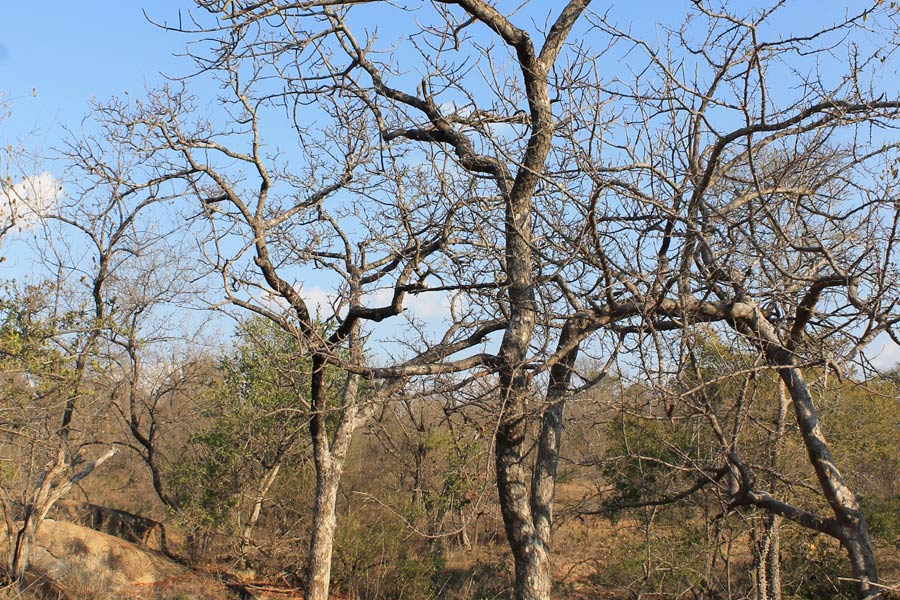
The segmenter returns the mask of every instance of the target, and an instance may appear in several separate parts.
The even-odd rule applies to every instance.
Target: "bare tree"
[[[580,377],[574,370],[579,355],[591,354],[607,366],[622,352],[660,376],[680,333],[714,322],[754,349],[766,367],[777,371],[791,396],[798,425],[831,516],[826,518],[762,492],[734,452],[721,476],[733,506],[753,505],[839,538],[848,550],[859,597],[873,596],[878,576],[858,502],[843,482],[817,422],[804,368],[845,363],[878,333],[890,331],[894,317],[895,179],[888,164],[897,145],[888,136],[900,104],[878,90],[878,72],[893,60],[889,12],[876,8],[797,32],[770,33],[780,22],[780,5],[738,16],[697,1],[682,24],[653,44],[573,0],[534,20],[531,9],[513,15],[484,0],[437,1],[411,10],[381,2],[200,2],[193,28],[207,37],[193,52],[199,70],[220,82],[228,124],[198,117],[186,92],[169,90],[153,97],[141,112],[115,117],[149,133],[161,166],[182,174],[212,227],[207,247],[231,304],[265,316],[296,335],[312,359],[310,429],[317,472],[317,494],[307,582],[309,598],[327,594],[336,489],[352,434],[375,405],[359,394],[360,377],[381,381],[374,393],[388,393],[402,378],[465,371],[471,380],[486,380],[498,408],[495,448],[496,479],[506,532],[515,561],[517,598],[549,597],[553,500],[565,400],[605,375]],[[450,308],[448,329],[390,366],[371,366],[362,347],[368,328],[399,315],[413,296],[433,298],[439,293],[455,293],[466,313]],[[364,27],[375,11],[410,25],[410,36],[386,41]],[[343,392],[329,430],[326,364],[344,370]],[[496,353],[474,350],[487,339],[496,344]],[[323,286],[332,294],[315,306]],[[880,43],[857,41],[863,31]]]
[[[435,195],[426,188],[428,170],[411,166],[383,170],[385,160],[397,164],[403,157],[383,157],[371,137],[376,128],[365,103],[352,94],[337,93],[305,112],[302,97],[269,89],[271,73],[284,67],[256,49],[265,42],[264,33],[245,39],[256,27],[226,29],[224,51],[204,66],[226,90],[222,100],[234,125],[221,134],[207,121],[194,122],[188,96],[165,89],[137,110],[111,106],[114,121],[154,137],[156,167],[182,177],[188,193],[198,198],[211,232],[205,243],[211,263],[221,278],[227,304],[263,316],[296,338],[303,360],[310,360],[309,395],[298,396],[296,409],[307,415],[316,471],[316,489],[306,585],[309,598],[327,598],[339,481],[354,432],[374,411],[378,400],[401,388],[403,377],[459,369],[486,362],[481,353],[460,360],[460,364],[445,364],[445,357],[476,346],[500,325],[496,322],[455,322],[441,338],[391,366],[369,367],[363,347],[364,328],[401,314],[408,292],[436,295],[453,287],[430,291],[425,282],[449,242],[460,201]],[[300,161],[267,151],[262,137],[287,107],[290,117],[275,122],[288,127],[289,140],[300,152]],[[383,381],[361,391],[361,377]],[[340,382],[328,374],[330,369],[341,370]]]
[[[387,142],[426,143],[424,152],[454,155],[463,173],[486,178],[499,201],[504,218],[498,259],[504,272],[503,293],[505,327],[496,361],[499,384],[500,419],[496,442],[496,471],[503,515],[516,566],[516,597],[525,598],[550,596],[549,550],[551,506],[561,423],[557,396],[567,384],[577,350],[567,350],[567,357],[552,374],[551,409],[545,412],[547,423],[529,494],[525,464],[527,408],[532,390],[526,364],[536,321],[535,277],[532,242],[533,198],[552,145],[554,123],[549,82],[550,76],[567,36],[588,2],[571,1],[557,17],[539,48],[535,47],[528,32],[520,28],[486,2],[460,2],[461,15],[437,5],[438,29],[424,32],[438,46],[434,73],[425,76],[416,93],[409,93],[388,79],[391,68],[369,49],[374,40],[358,40],[352,30],[347,7],[310,5],[299,9],[272,5],[231,17],[244,25],[234,25],[232,31],[244,31],[271,13],[292,22],[312,10],[329,25],[322,35],[332,36],[331,43],[317,47],[309,66],[320,71],[303,75],[293,92],[301,97],[313,95],[320,98],[330,90],[359,100],[362,108],[367,109],[378,133]],[[522,138],[522,146],[510,157],[500,149],[481,151],[472,137],[492,124],[516,121],[515,115],[493,115],[495,111],[479,109],[472,92],[455,78],[462,76],[463,62],[444,64],[439,50],[464,29],[476,23],[496,36],[504,44],[506,57],[514,58],[522,85],[499,93],[523,93],[529,130]],[[468,106],[463,110],[445,109],[432,91],[444,88],[460,94]],[[468,289],[475,285],[465,273],[457,288]],[[425,64],[435,60],[422,48]],[[422,248],[421,235],[412,244]],[[495,287],[497,280],[486,282]]]
[[[698,2],[693,20],[658,48],[600,19],[597,27],[636,50],[636,69],[653,77],[614,84],[607,102],[618,105],[631,126],[631,144],[615,146],[616,161],[603,160],[604,146],[598,141],[589,152],[584,146],[572,157],[593,174],[596,191],[581,213],[595,224],[590,260],[598,273],[605,273],[606,296],[593,309],[592,322],[607,320],[607,329],[637,338],[644,366],[664,384],[672,350],[683,346],[669,332],[695,332],[695,324],[719,322],[756,351],[761,367],[778,373],[793,404],[794,418],[830,516],[787,502],[757,487],[762,483],[737,453],[738,436],[722,426],[721,444],[727,470],[722,481],[708,472],[698,484],[720,484],[732,507],[752,505],[839,539],[847,551],[858,598],[874,597],[878,592],[875,560],[859,501],[845,483],[817,419],[815,403],[804,372],[811,367],[843,370],[879,332],[889,332],[896,321],[896,205],[891,201],[896,183],[889,164],[897,144],[886,135],[899,115],[900,104],[876,90],[881,59],[893,56],[889,42],[864,56],[858,46],[840,47],[843,39],[860,31],[868,19],[892,19],[890,13],[851,15],[815,31],[765,38],[764,29],[777,15],[777,7],[740,18]],[[827,80],[807,78],[803,65],[827,63],[837,75]],[[694,43],[690,37],[699,20],[709,36]],[[593,107],[577,119],[594,123]],[[691,69],[682,69],[677,62],[690,55]],[[785,79],[796,82],[790,92],[783,89]]]
[[[60,153],[59,161],[70,170],[58,185],[65,185],[65,196],[40,214],[42,228],[36,246],[52,279],[40,285],[45,308],[46,340],[56,358],[52,372],[35,372],[33,377],[54,380],[55,401],[49,401],[46,417],[30,424],[47,427],[45,431],[26,430],[20,438],[36,442],[34,459],[48,461],[35,479],[24,483],[21,511],[16,511],[12,502],[4,503],[9,553],[4,570],[11,581],[20,582],[29,564],[30,555],[42,523],[54,504],[68,493],[71,488],[117,452],[114,447],[98,454],[90,448],[96,444],[97,431],[83,422],[80,413],[105,414],[104,404],[98,401],[98,381],[103,365],[99,352],[100,342],[118,318],[115,291],[118,278],[126,276],[130,261],[160,244],[165,235],[141,220],[153,206],[168,199],[161,180],[140,169],[134,149],[141,146],[123,129],[108,128],[94,136],[75,138]]]

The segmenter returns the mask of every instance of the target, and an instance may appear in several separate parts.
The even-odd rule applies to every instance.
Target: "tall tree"
[[[180,174],[211,224],[207,247],[230,303],[265,316],[295,336],[311,357],[310,433],[317,472],[316,505],[307,580],[309,598],[327,595],[336,490],[352,433],[372,410],[358,395],[359,377],[377,379],[386,394],[403,378],[466,370],[470,380],[488,381],[497,405],[495,471],[506,533],[515,561],[517,598],[549,597],[553,497],[565,399],[599,379],[576,376],[576,359],[587,352],[609,365],[620,350],[656,372],[667,362],[656,354],[699,323],[717,322],[748,343],[783,380],[830,515],[828,519],[758,492],[740,464],[732,460],[726,472],[733,506],[749,503],[838,537],[847,548],[860,597],[872,597],[877,576],[859,504],[836,470],[803,375],[807,365],[852,359],[861,347],[894,324],[894,185],[888,164],[896,145],[886,132],[900,114],[900,103],[879,91],[878,72],[893,60],[889,11],[877,8],[788,31],[783,3],[739,15],[696,1],[683,22],[656,42],[622,29],[578,0],[537,13],[479,0],[438,1],[409,9],[386,2],[224,2],[201,1],[195,24],[206,40],[192,50],[198,66],[220,83],[228,122],[198,116],[186,91],[164,90],[135,112],[124,111],[115,118],[146,131],[160,167]],[[398,316],[416,295],[434,298],[452,293],[445,333],[417,342],[408,355],[388,366],[372,366],[362,351],[362,337],[377,324]],[[336,426],[328,429],[325,370],[329,363],[346,372]],[[366,26],[375,18],[400,24],[404,34],[380,37]],[[864,30],[880,43],[854,43]],[[476,352],[487,339],[496,352]]]
[[[32,207],[43,204],[35,244],[48,278],[29,289],[40,297],[32,314],[12,311],[6,314],[7,331],[16,339],[29,339],[27,346],[45,347],[54,356],[50,371],[31,372],[32,366],[24,362],[25,376],[36,381],[54,381],[51,395],[40,399],[47,403],[40,433],[30,432],[37,449],[33,459],[47,462],[37,475],[21,488],[21,511],[8,502],[5,506],[9,555],[3,570],[12,581],[20,583],[29,563],[31,553],[42,523],[56,502],[115,453],[114,447],[98,454],[95,448],[96,430],[81,425],[81,413],[87,410],[105,414],[97,388],[100,372],[109,365],[99,350],[104,336],[115,328],[118,316],[116,288],[129,277],[129,270],[140,256],[159,248],[168,232],[159,230],[159,217],[149,222],[144,220],[153,207],[169,199],[158,178],[139,167],[140,145],[125,127],[110,126],[95,134],[77,138],[73,136],[57,154],[58,162],[67,169],[51,191],[59,197],[55,204],[39,198],[27,204]],[[41,323],[39,339],[20,326],[28,322]]]
[[[792,402],[793,414],[828,513],[796,505],[758,488],[760,484],[734,450],[737,439],[725,442],[727,471],[723,486],[729,491],[731,506],[753,505],[840,540],[847,551],[858,598],[878,595],[875,559],[859,502],[841,474],[821,426],[805,372],[812,366],[844,369],[879,332],[890,332],[896,321],[896,204],[890,201],[897,183],[891,164],[897,143],[881,128],[897,122],[899,103],[876,89],[882,48],[871,48],[868,56],[851,44],[844,55],[828,54],[836,41],[861,32],[864,21],[893,18],[890,13],[850,15],[814,32],[766,35],[781,6],[740,17],[696,3],[695,19],[657,47],[601,19],[602,29],[637,50],[635,69],[652,76],[618,84],[609,102],[620,103],[633,138],[613,165],[602,159],[607,150],[599,143],[574,158],[593,174],[597,192],[581,213],[596,224],[589,260],[597,273],[605,273],[608,293],[595,318],[617,321],[610,329],[637,338],[643,365],[663,383],[670,350],[685,347],[670,332],[695,333],[697,323],[719,322],[756,351],[759,364],[778,373]],[[834,78],[808,79],[802,64],[820,65],[827,60]],[[691,42],[692,27],[701,21],[707,37]],[[679,60],[689,61],[691,69],[679,68]],[[785,80],[797,82],[785,90]]]
[[[551,104],[551,78],[566,39],[589,2],[576,0],[566,4],[536,46],[531,35],[485,1],[435,4],[436,29],[423,29],[424,46],[417,46],[423,65],[431,65],[416,91],[390,75],[392,70],[371,47],[375,39],[356,39],[351,3],[315,2],[299,7],[269,3],[230,13],[229,37],[245,44],[247,32],[254,31],[272,15],[286,25],[278,31],[277,54],[287,50],[302,71],[284,89],[297,102],[315,101],[334,118],[341,113],[365,120],[350,124],[361,128],[347,132],[365,148],[379,138],[394,148],[412,144],[427,155],[454,157],[457,168],[481,193],[498,197],[503,227],[489,237],[499,236],[499,244],[490,243],[491,261],[503,272],[502,281],[473,281],[470,273],[460,273],[452,289],[500,288],[501,312],[494,320],[506,322],[498,354],[494,359],[499,388],[500,418],[496,444],[496,474],[505,526],[516,564],[516,596],[520,598],[548,598],[551,584],[549,567],[550,517],[561,421],[556,397],[552,398],[530,494],[525,466],[527,415],[532,380],[526,366],[537,317],[532,233],[535,196],[552,144],[555,121]],[[480,109],[479,92],[462,79],[466,57],[494,64],[489,52],[465,50],[452,58],[452,42],[471,27],[490,33],[505,49],[502,54],[515,62],[517,79],[508,90],[503,83],[488,81],[488,105],[499,99],[501,106]],[[403,227],[404,236],[416,235],[399,247],[413,249],[418,257],[403,267],[410,272],[418,270],[421,259],[457,240],[447,235],[447,218],[429,214],[426,226]],[[350,312],[331,343],[353,334],[359,319],[354,313],[362,291],[352,278],[348,281]],[[515,143],[492,146],[495,139],[486,134],[492,126],[507,123],[527,124]],[[576,350],[567,350],[567,357],[553,373],[552,397],[567,385]],[[403,290],[395,284],[392,306],[372,315],[377,320],[399,311]],[[293,288],[267,274],[268,284],[289,300]],[[389,175],[400,192],[405,168],[397,162]],[[327,577],[325,570],[309,567],[310,582]],[[462,209],[471,216],[472,208],[452,200],[450,215]],[[408,207],[394,211],[401,225],[409,221]],[[267,36],[247,45],[255,50],[271,42]],[[269,259],[259,252],[257,262],[265,274]],[[382,263],[394,267],[401,257],[395,254]],[[437,171],[438,180],[449,183],[450,173]],[[241,55],[231,46],[226,46],[228,59]],[[342,98],[342,104],[329,107],[327,98]],[[320,371],[323,360],[314,358],[314,372]],[[347,180],[355,167],[348,163],[344,170]],[[346,158],[362,157],[362,153],[344,152]],[[437,235],[426,233],[437,225],[442,229]],[[344,247],[343,254],[351,257],[352,248]],[[470,255],[456,264],[478,259]],[[240,209],[249,221],[251,212]],[[488,186],[476,183],[483,177]],[[254,110],[245,101],[244,110]]]
[[[213,48],[213,56],[196,58],[221,85],[229,125],[198,118],[186,93],[165,89],[140,106],[108,106],[109,119],[152,138],[154,166],[185,185],[185,193],[199,200],[200,213],[210,228],[204,243],[213,268],[221,278],[226,304],[267,318],[296,340],[299,361],[308,361],[308,395],[296,396],[296,408],[306,412],[316,474],[316,487],[306,581],[308,598],[327,598],[339,483],[354,431],[375,411],[378,401],[400,388],[405,377],[464,368],[486,362],[485,354],[476,354],[448,364],[445,358],[477,345],[500,325],[495,321],[456,322],[437,340],[387,366],[370,367],[362,347],[366,328],[401,314],[410,291],[437,297],[454,287],[429,290],[426,282],[451,240],[461,200],[438,195],[427,186],[430,168],[404,164],[408,157],[382,155],[371,134],[377,130],[363,100],[350,94],[316,95],[321,100],[308,109],[305,98],[289,87],[298,82],[280,75],[285,66],[275,56],[257,51],[269,34],[251,22],[223,29],[223,45]],[[360,395],[360,377],[380,380],[367,396]],[[297,67],[309,61],[299,46],[291,60]],[[265,135],[279,135],[271,153],[265,147]],[[325,376],[330,367],[340,371],[340,378]],[[272,82],[288,87],[274,92]],[[291,156],[280,153],[290,144]]]

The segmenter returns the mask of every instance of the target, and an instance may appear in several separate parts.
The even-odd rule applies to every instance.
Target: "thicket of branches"
[[[35,247],[54,280],[8,286],[2,352],[10,464],[32,464],[5,487],[9,580],[21,580],[42,521],[54,503],[121,447],[113,465],[153,489],[154,507],[185,532],[183,555],[219,553],[241,567],[282,564],[311,600],[326,600],[333,579],[345,587],[386,566],[348,540],[376,538],[393,560],[390,583],[352,588],[359,596],[467,594],[489,579],[518,599],[550,598],[581,565],[594,565],[582,578],[629,593],[694,593],[696,597],[780,598],[787,583],[782,565],[816,534],[830,539],[843,586],[858,598],[874,598],[886,588],[878,574],[879,543],[895,529],[897,461],[879,449],[896,429],[897,395],[891,377],[876,372],[864,351],[878,339],[894,339],[898,313],[897,98],[885,86],[895,66],[896,9],[882,3],[820,23],[791,23],[785,3],[741,13],[701,1],[690,4],[684,21],[644,37],[582,0],[550,8],[461,0],[406,7],[387,2],[199,2],[170,28],[185,33],[194,74],[133,102],[117,98],[94,109],[99,135],[69,140],[57,159],[68,165],[65,202],[45,211]],[[577,558],[562,574],[558,530],[575,527],[558,508],[587,520],[630,514],[643,555],[639,574],[623,559],[606,568],[599,552]],[[456,548],[497,541],[499,523],[513,562],[481,578],[471,563],[462,578],[446,564]],[[233,348],[220,350],[174,334],[177,329],[203,331],[199,308],[240,321]],[[662,519],[667,513],[706,530],[702,540]],[[858,464],[879,465],[892,485],[877,485]],[[219,87],[215,100],[197,95],[210,80]],[[659,553],[665,539],[680,550],[676,557]],[[813,575],[795,588],[821,591]],[[381,487],[364,480],[379,471]]]

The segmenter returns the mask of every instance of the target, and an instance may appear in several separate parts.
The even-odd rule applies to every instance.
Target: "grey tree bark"
[[[831,509],[833,518],[823,519],[785,505],[769,495],[744,488],[741,493],[746,500],[775,514],[796,520],[805,526],[830,535],[840,540],[848,555],[857,598],[867,600],[879,596],[876,561],[866,523],[857,496],[847,485],[835,462],[828,443],[818,423],[817,412],[807,383],[791,352],[782,343],[774,329],[761,313],[759,308],[751,304],[735,305],[733,310],[737,326],[757,341],[771,364],[778,368],[779,375],[791,398],[796,423],[821,490]],[[799,317],[794,327],[803,327],[804,321]]]
[[[540,54],[536,54],[528,34],[514,26],[489,5],[476,0],[459,2],[472,16],[484,22],[516,50],[530,112],[531,133],[525,154],[509,190],[502,193],[505,203],[505,265],[509,321],[500,345],[499,356],[502,366],[499,371],[500,421],[495,442],[496,475],[499,499],[506,533],[515,561],[515,599],[520,600],[545,600],[551,597],[550,547],[552,524],[552,503],[559,449],[564,396],[578,347],[569,352],[548,393],[533,476],[525,465],[529,419],[530,378],[525,367],[536,320],[536,310],[532,251],[532,198],[552,143],[554,121],[550,102],[548,75],[565,40],[589,0],[574,0],[566,5],[551,28]],[[530,498],[528,481],[531,474]]]
[[[89,475],[98,467],[116,454],[117,448],[110,448],[96,459],[76,465],[77,471],[71,472],[72,468],[64,458],[58,457],[53,463],[49,464],[42,475],[37,488],[26,506],[23,521],[15,535],[14,542],[10,547],[8,574],[11,580],[17,583],[21,583],[30,563],[30,557],[42,524],[53,506],[69,492],[73,486]]]

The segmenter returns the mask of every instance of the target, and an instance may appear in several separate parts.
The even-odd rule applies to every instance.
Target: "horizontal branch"
[[[699,479],[693,484],[687,488],[677,493],[664,495],[651,499],[626,502],[621,502],[610,504],[599,510],[589,511],[583,511],[582,514],[602,514],[619,510],[667,505],[676,503],[689,497],[698,491],[710,484],[720,481],[725,474],[728,473],[728,467],[723,466],[709,473],[703,473]]]

